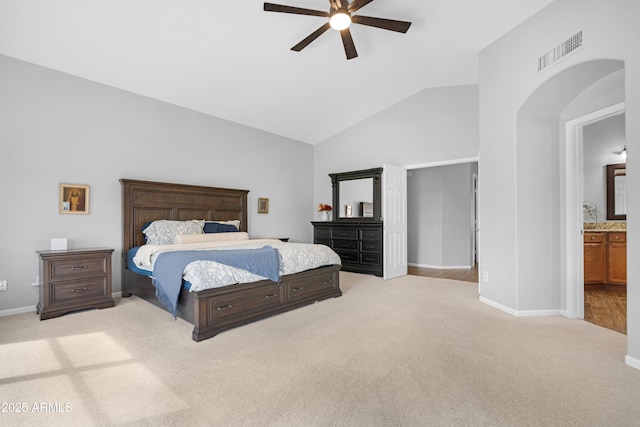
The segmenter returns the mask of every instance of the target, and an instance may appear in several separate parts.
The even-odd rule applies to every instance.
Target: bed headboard
[[[123,252],[125,259],[129,249],[144,244],[144,237],[142,231],[142,227],[146,222],[163,219],[172,220],[189,220],[193,219],[216,220],[240,220],[240,231],[248,231],[247,198],[248,190],[231,189],[201,186],[134,180],[121,179],[122,189]],[[126,268],[125,261],[122,268]]]

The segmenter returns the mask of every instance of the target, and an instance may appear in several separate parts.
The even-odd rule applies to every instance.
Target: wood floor
[[[627,301],[626,286],[614,285],[585,285],[584,298],[584,320],[609,329],[625,334],[627,333]]]
[[[584,320],[589,322],[618,332],[623,334],[627,334],[627,318],[626,309],[627,305],[626,296],[626,286],[616,286],[586,285],[584,295]],[[472,269],[438,269],[418,267],[408,267],[408,274],[413,275],[431,277],[473,282],[478,283],[478,269],[477,264]]]
[[[478,265],[476,264],[472,269],[438,269],[418,267],[408,267],[408,274],[413,275],[447,279],[465,281],[478,283]]]

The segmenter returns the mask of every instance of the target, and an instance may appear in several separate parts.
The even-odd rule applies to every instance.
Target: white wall
[[[473,225],[472,221],[473,173],[477,171],[477,163],[465,163],[460,164],[409,170],[407,185],[408,204],[407,208],[408,226],[408,265],[434,268],[470,268],[473,262],[472,243]]]
[[[113,256],[114,291],[120,291],[121,245],[122,239],[120,178],[136,179],[246,189],[249,193],[249,231],[252,237],[290,237],[292,241],[311,241],[312,230],[309,221],[313,211],[312,179],[313,151],[312,146],[98,84],[0,55],[0,198],[3,202],[2,225],[3,244],[0,248],[0,279],[8,279],[8,291],[0,293],[0,314],[11,314],[11,310],[35,305],[38,299],[37,290],[30,285],[38,273],[36,250],[48,249],[51,237],[68,237],[70,248],[89,247],[110,247],[116,250]],[[90,215],[62,215],[58,213],[58,190],[60,182],[90,185]],[[257,197],[270,198],[269,215],[257,214]]]
[[[316,145],[314,159],[314,197],[315,205],[331,200],[331,182],[328,174],[378,167],[388,164],[402,166],[478,157],[478,85],[467,85],[462,86],[426,89],[411,97]]]
[[[624,60],[625,75],[626,129],[628,158],[628,259],[633,260],[640,256],[640,228],[632,226],[640,221],[640,159],[634,156],[640,136],[640,50],[636,47],[640,34],[637,18],[640,14],[640,3],[635,0],[615,0],[604,2],[593,0],[557,0],[542,11],[482,51],[480,55],[480,175],[481,271],[490,271],[490,281],[481,283],[482,298],[508,310],[527,311],[562,310],[562,266],[559,262],[562,230],[561,225],[562,180],[559,168],[563,161],[558,135],[564,131],[564,122],[560,121],[563,106],[568,106],[574,98],[590,84],[617,70],[613,62],[609,70],[585,68],[587,72],[580,74],[579,64],[602,59]],[[640,265],[628,263],[628,357],[640,361]],[[536,69],[537,58],[578,30],[583,30],[585,47],[539,74]],[[535,117],[521,117],[517,114],[532,95],[554,100],[558,110],[538,113]],[[549,86],[559,90],[552,94],[535,92],[556,76],[567,84],[563,86]]]

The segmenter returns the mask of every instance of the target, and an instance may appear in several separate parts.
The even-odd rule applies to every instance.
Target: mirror
[[[338,208],[338,216],[342,218],[363,217],[373,217],[373,211],[365,208],[373,205],[373,178],[364,178],[340,182],[340,198]]]
[[[333,196],[333,220],[356,220],[379,221],[381,216],[381,180],[382,168],[375,168],[366,170],[329,174],[332,180]]]
[[[607,206],[607,220],[626,220],[626,163],[621,163],[619,164],[611,164],[606,166]]]

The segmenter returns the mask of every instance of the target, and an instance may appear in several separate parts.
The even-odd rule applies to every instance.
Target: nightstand
[[[105,308],[112,307],[116,304],[112,298],[112,282],[111,257],[114,250],[106,248],[91,248],[93,249],[49,250],[36,252],[40,259],[40,276],[41,284],[39,293],[40,297],[37,307],[37,312],[42,320],[60,316],[71,311],[95,308]]]

